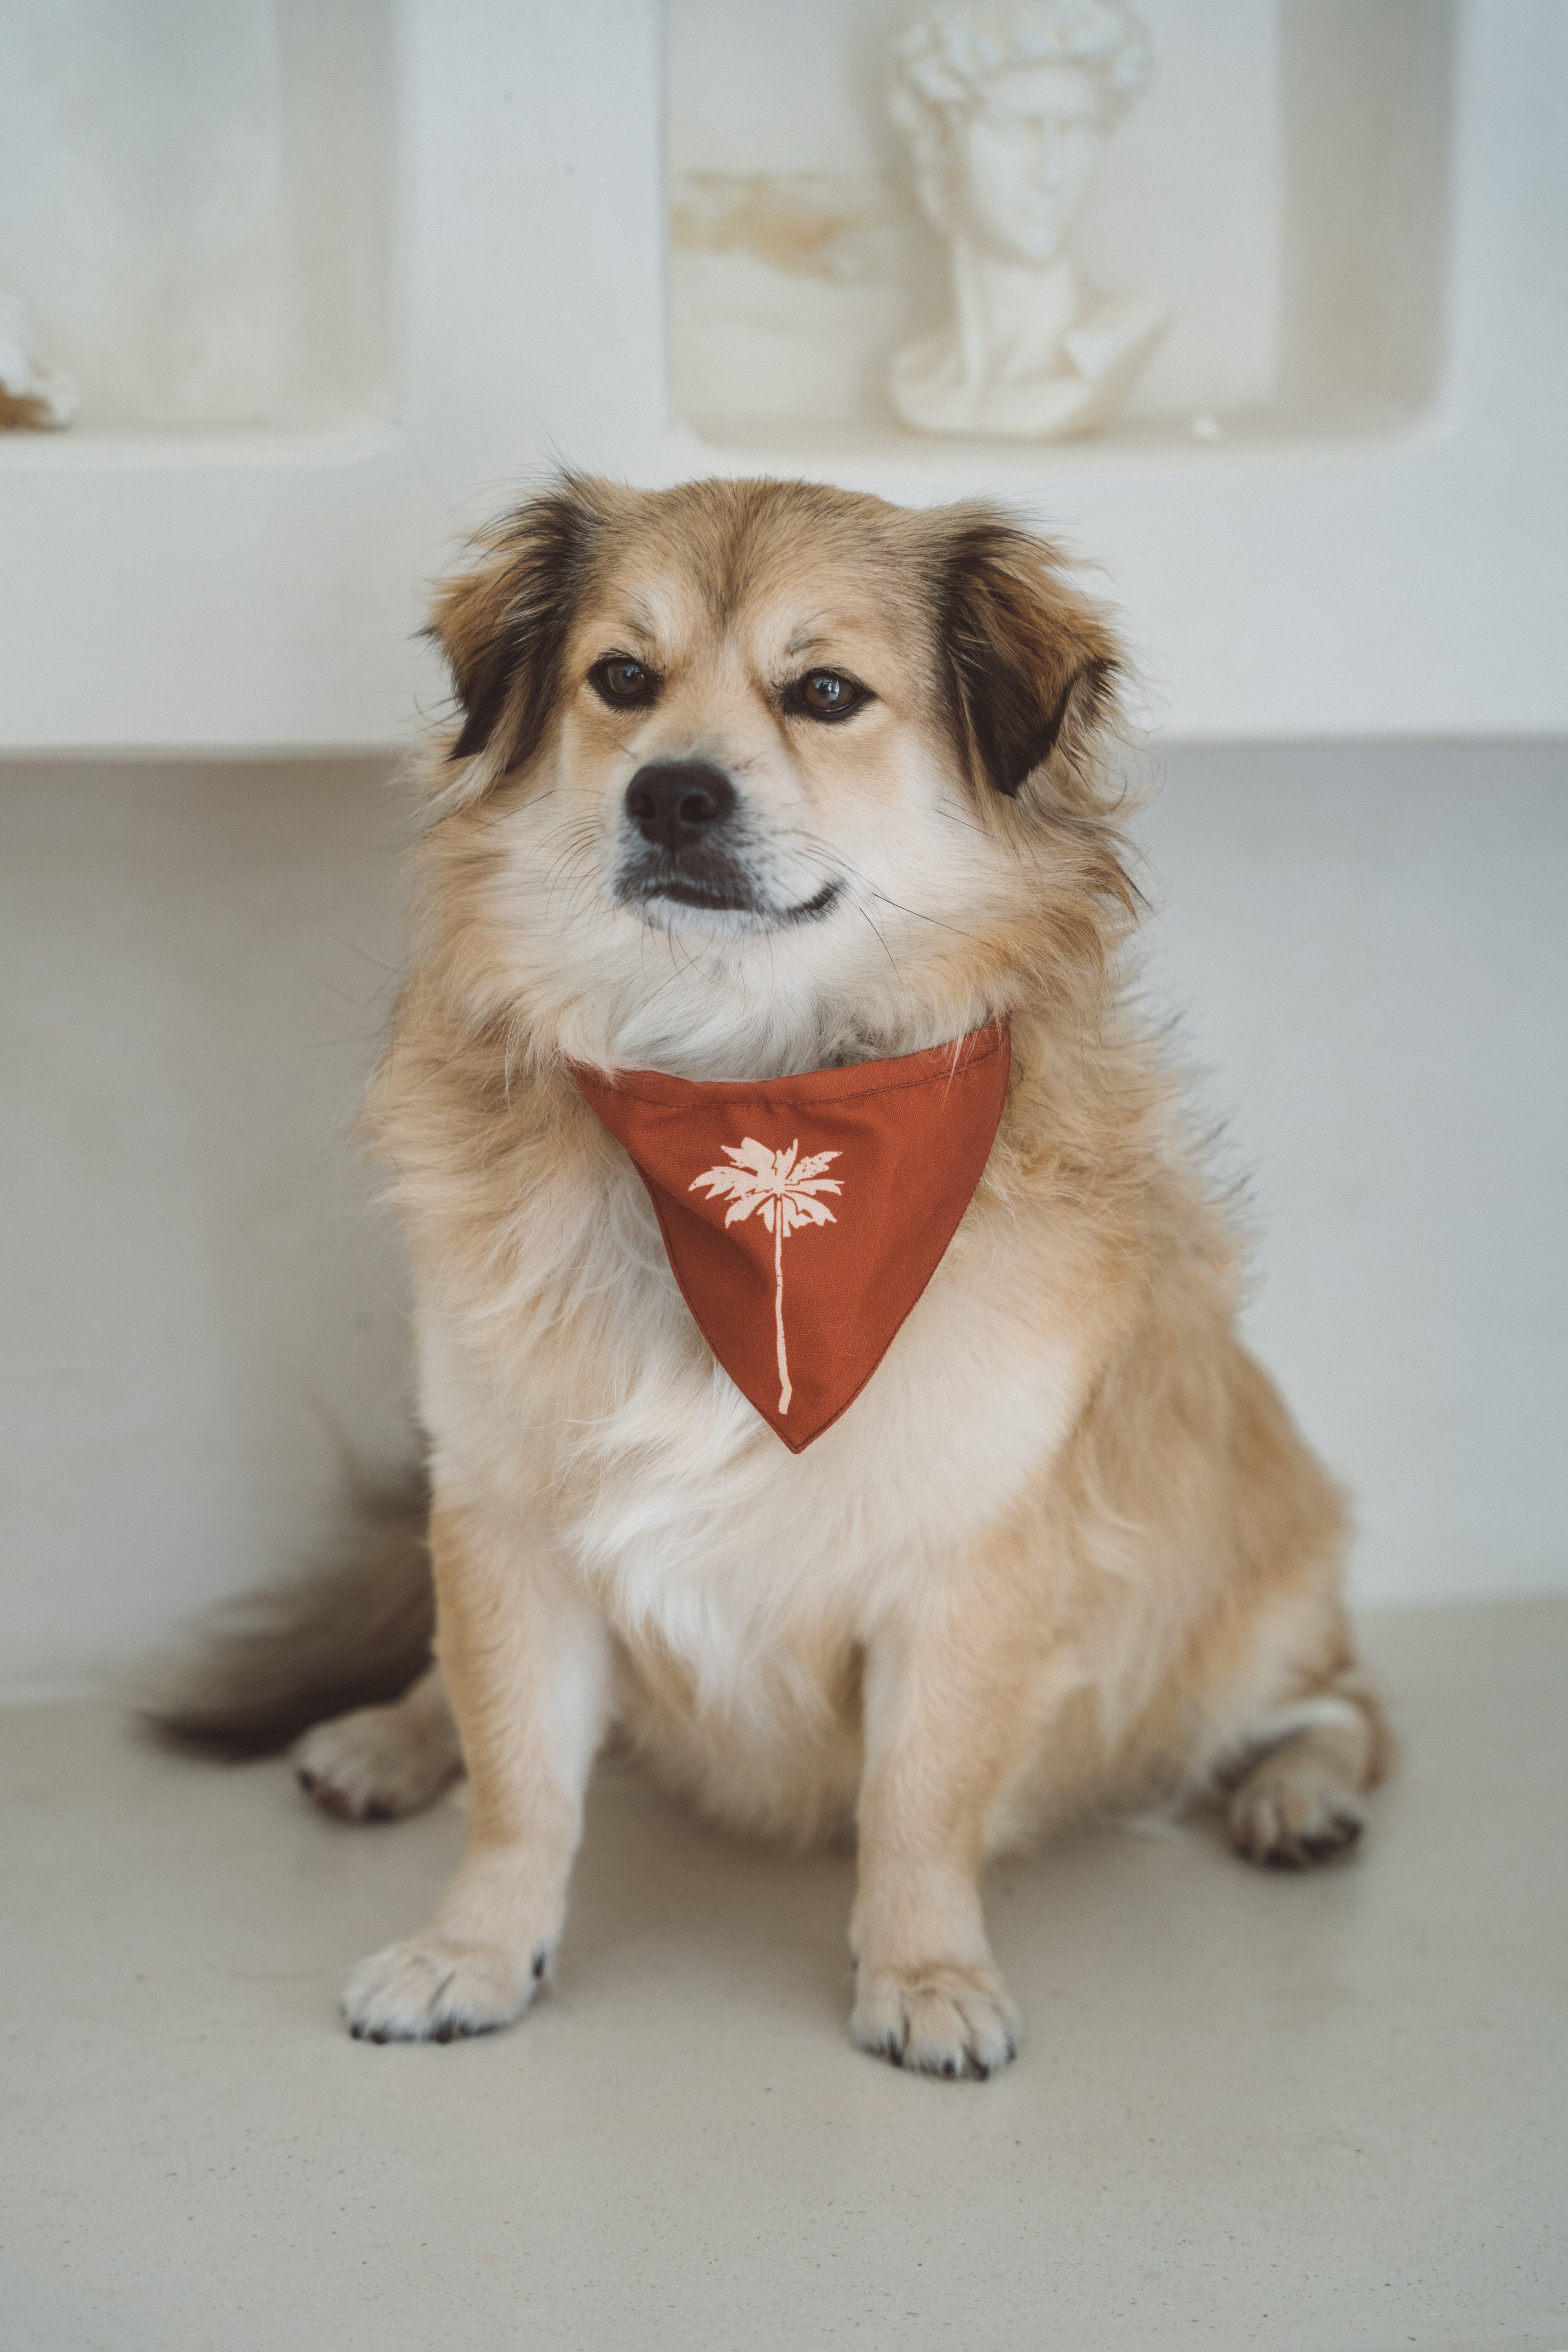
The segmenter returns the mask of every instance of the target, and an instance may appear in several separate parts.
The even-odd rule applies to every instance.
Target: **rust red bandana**
[[[934,1272],[966,1208],[990,1153],[1008,1082],[1011,1044],[1001,1022],[926,1052],[761,1084],[693,1082],[638,1070],[618,1071],[611,1082],[575,1066],[572,1073],[586,1102],[632,1160],[653,1202],[675,1278],[711,1350],[764,1420],[797,1454],[839,1417],[865,1386]]]

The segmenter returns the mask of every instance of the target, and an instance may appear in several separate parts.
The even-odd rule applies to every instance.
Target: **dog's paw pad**
[[[543,1975],[542,1954],[518,1956],[498,1946],[459,1943],[428,1934],[385,1948],[357,1965],[345,1985],[339,2006],[353,2037],[379,2042],[399,2040],[444,2042],[489,2032],[511,2023],[530,2003]]]
[[[892,2064],[951,2079],[984,2080],[1015,2058],[1023,2035],[1018,2013],[997,1973],[992,1969],[938,1964],[906,1971],[860,1969],[850,2034],[858,2046]]]

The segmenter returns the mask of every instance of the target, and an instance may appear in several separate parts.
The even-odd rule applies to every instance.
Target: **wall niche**
[[[226,426],[298,427],[389,411],[392,395],[392,225],[393,15],[380,0],[9,0],[0,92],[0,292],[22,299],[40,358],[75,377],[81,397],[79,429],[184,430]]]
[[[1098,437],[1123,444],[1388,435],[1412,424],[1436,397],[1442,361],[1453,10],[1447,0],[1132,0],[1154,51],[1152,82],[1116,130],[1075,247],[1083,278],[1109,293],[1152,297],[1170,310],[1170,326],[1116,422]],[[890,353],[941,322],[948,305],[946,251],[917,200],[908,145],[889,110],[894,43],[921,12],[914,0],[667,0],[668,331],[674,414],[712,445],[732,450],[952,449],[900,424],[885,390]]]

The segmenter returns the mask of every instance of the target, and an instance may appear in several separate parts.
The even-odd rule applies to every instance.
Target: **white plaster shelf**
[[[122,425],[0,439],[0,748],[28,751],[366,749],[400,741],[442,686],[418,633],[426,585],[471,526],[561,460],[654,484],[704,471],[811,473],[916,502],[991,491],[1016,502],[1096,562],[1144,669],[1150,720],[1187,740],[1442,733],[1550,734],[1568,730],[1568,666],[1561,657],[1568,534],[1568,301],[1562,262],[1568,210],[1568,16],[1550,0],[1465,0],[1456,12],[1439,373],[1420,415],[1385,432],[1227,421],[1216,444],[1154,419],[1080,446],[942,445],[868,428],[773,430],[720,443],[672,417],[666,296],[663,24],[656,0],[582,0],[568,13],[534,0],[400,0],[391,17],[384,123],[371,147],[394,159],[388,348],[380,393],[310,426]]]

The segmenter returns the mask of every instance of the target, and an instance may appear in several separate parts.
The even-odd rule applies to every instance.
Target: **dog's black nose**
[[[676,856],[695,845],[731,814],[737,799],[733,785],[721,771],[708,762],[669,761],[646,764],[634,777],[626,791],[626,812],[645,838]]]

